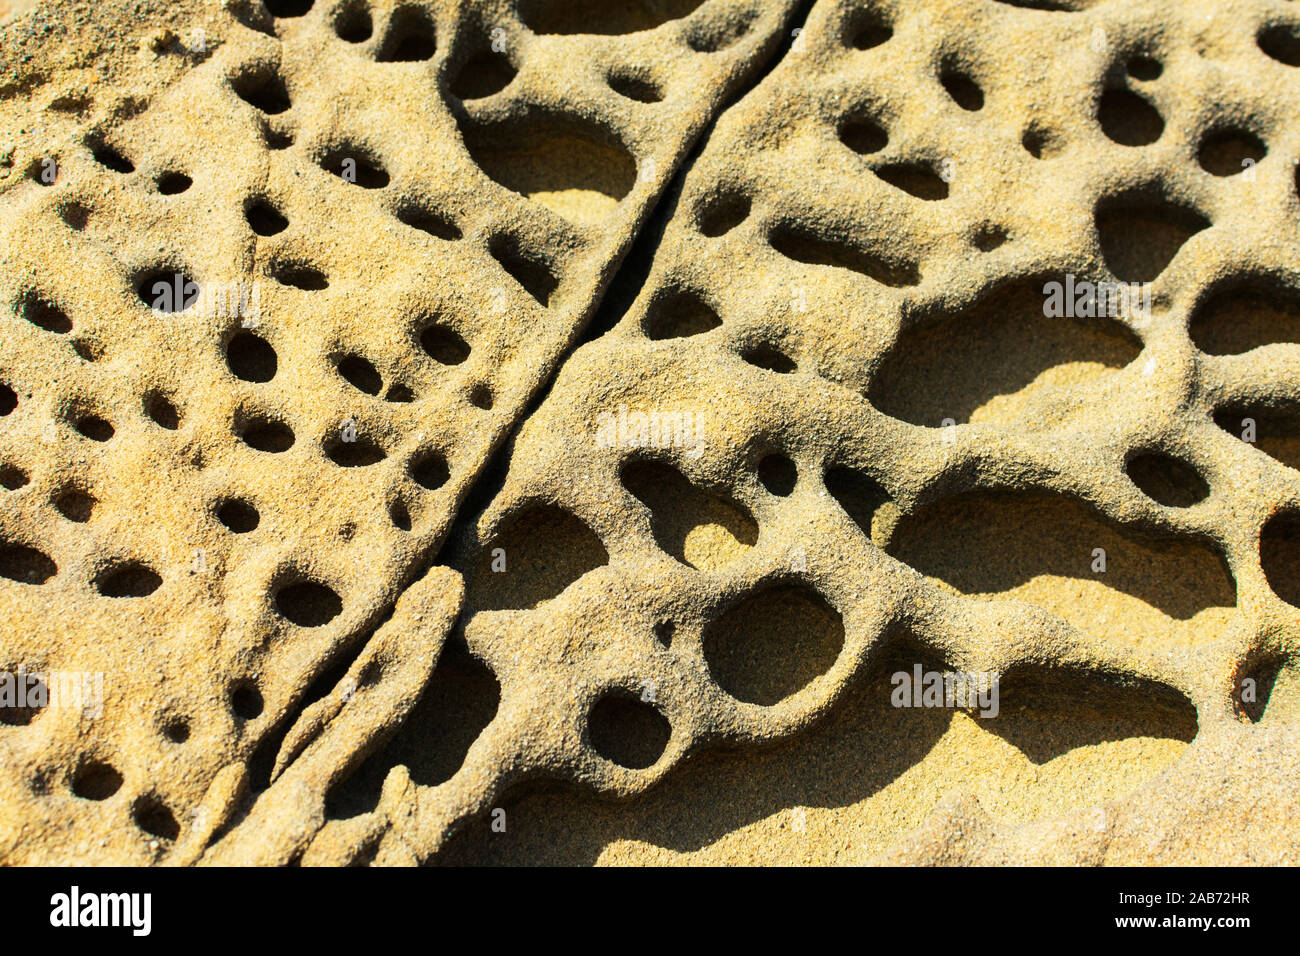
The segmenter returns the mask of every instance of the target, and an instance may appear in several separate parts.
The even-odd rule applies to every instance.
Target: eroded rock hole
[[[608,563],[608,554],[601,541],[585,523],[568,511],[552,506],[533,506],[509,519],[493,537],[483,552],[470,583],[470,601],[474,607],[485,610],[531,609],[557,596],[589,571]]]
[[[11,464],[0,465],[0,486],[10,491],[18,490],[29,483],[29,476],[18,466]]]
[[[422,7],[404,6],[396,9],[391,16],[388,28],[377,55],[377,60],[381,62],[415,62],[429,60],[436,51],[434,25],[428,13]]]
[[[541,257],[526,251],[518,240],[508,235],[500,234],[493,237],[489,244],[489,251],[507,273],[542,306],[547,307],[558,283],[556,278]]]
[[[137,296],[144,304],[157,313],[168,314],[183,312],[197,302],[200,296],[200,286],[186,273],[172,269],[161,268],[145,271],[136,285]]]
[[[1095,219],[1103,257],[1112,274],[1123,282],[1150,282],[1161,274],[1187,240],[1210,225],[1209,220],[1195,210],[1169,201],[1159,196],[1149,194],[1144,196],[1128,195],[1099,202]]]
[[[383,461],[386,457],[386,453],[380,445],[370,438],[358,436],[352,441],[345,441],[336,436],[327,443],[325,449],[327,457],[339,467],[367,467]]]
[[[638,102],[650,104],[662,101],[664,95],[661,87],[646,74],[622,70],[615,70],[608,75],[609,87],[621,96]]]
[[[705,626],[703,642],[704,655],[711,676],[724,691],[741,701],[770,707],[796,693],[832,668],[845,643],[842,616],[815,591],[802,584],[770,587],[748,597]]]
[[[251,415],[238,435],[250,448],[269,453],[282,453],[291,448],[295,441],[294,433],[286,423],[268,416]]]
[[[493,52],[489,49],[478,52],[469,58],[460,70],[451,85],[451,89],[454,95],[463,100],[481,99],[498,93],[512,82],[516,74],[516,69],[504,53]]]
[[[1131,147],[1143,146],[1155,142],[1163,133],[1164,121],[1158,111],[1143,97],[1129,90],[1120,88],[1107,90],[1103,93],[1098,106],[1098,120],[1106,136],[1118,144]]]
[[[22,584],[41,585],[57,574],[57,565],[48,555],[34,547],[7,541],[0,541],[0,576]]]
[[[48,332],[59,334],[66,334],[72,330],[73,325],[66,312],[47,297],[38,293],[30,293],[23,298],[22,307],[23,317],[32,324]]]
[[[233,533],[240,534],[248,533],[256,529],[260,521],[260,516],[258,511],[252,503],[242,498],[229,498],[219,504],[215,512],[216,516],[223,526]]]
[[[284,586],[276,592],[274,601],[277,611],[285,618],[294,624],[303,627],[318,627],[327,624],[341,613],[343,608],[341,599],[335,591],[324,584],[312,581],[303,581]]]
[[[134,171],[134,165],[119,149],[101,141],[89,144],[92,155],[96,162],[108,169],[119,174],[128,174]]]
[[[1267,152],[1265,145],[1256,135],[1244,130],[1223,130],[1209,135],[1203,142],[1198,153],[1199,164],[1214,176],[1227,177],[1242,173],[1264,158]]]
[[[845,466],[832,466],[824,472],[823,482],[827,490],[868,540],[874,541],[873,530],[873,520],[880,507],[889,499],[888,495],[876,480],[864,472]]]
[[[856,153],[866,155],[878,152],[888,144],[888,134],[880,124],[869,118],[858,117],[845,120],[839,125],[838,134],[841,142]]]
[[[873,171],[881,180],[917,198],[928,201],[945,200],[949,194],[949,184],[937,173],[927,165],[919,163],[898,163],[881,167]]]
[[[158,573],[144,563],[137,561],[127,561],[110,566],[96,576],[95,583],[96,590],[103,596],[113,598],[139,598],[149,596],[162,585],[162,580]]]
[[[680,562],[703,571],[717,570],[744,556],[757,540],[759,528],[748,511],[728,497],[696,486],[672,466],[660,462],[634,461],[624,466],[620,475],[624,486],[650,509],[652,532],[660,548]]]
[[[1230,355],[1241,354],[1261,346],[1278,343],[1300,343],[1300,295],[1286,282],[1268,275],[1238,277],[1216,289],[1203,301],[1194,306],[1189,324],[1190,335],[1197,348],[1210,355]]]
[[[8,384],[0,383],[0,416],[7,416],[13,412],[17,406],[18,400],[16,393]]]
[[[911,286],[920,282],[920,273],[915,263],[887,256],[884,252],[854,244],[846,238],[822,236],[811,230],[798,225],[790,224],[775,226],[768,240],[774,250],[790,259],[812,265],[827,266],[854,271],[882,284],[893,287]]]
[[[138,799],[133,806],[133,819],[142,831],[158,839],[170,842],[176,840],[180,833],[180,827],[172,811],[157,796],[147,795]]]
[[[373,22],[368,8],[364,2],[349,2],[340,7],[334,18],[334,29],[337,36],[346,42],[353,43],[363,43],[373,35]]]
[[[108,763],[92,761],[80,766],[72,781],[72,793],[82,799],[98,801],[105,800],[117,793],[124,781],[122,775]]]
[[[443,365],[457,365],[462,363],[468,358],[471,348],[456,331],[443,324],[433,324],[424,329],[420,336],[421,347],[433,359]]]
[[[623,0],[613,3],[602,0],[526,0],[520,6],[521,17],[530,29],[536,34],[586,34],[617,35],[649,30],[669,21],[689,16],[704,0]]]
[[[247,204],[245,208],[245,217],[250,226],[257,235],[264,236],[276,235],[288,227],[288,220],[268,201],[264,199],[255,199]]]
[[[743,349],[740,354],[741,358],[749,364],[762,369],[780,374],[788,374],[797,371],[797,363],[774,345],[764,344]]]
[[[261,383],[267,382],[274,378],[278,365],[278,359],[275,350],[261,337],[251,332],[243,331],[235,335],[227,345],[226,354],[227,364],[230,370],[236,377],[248,382]]]
[[[263,0],[263,4],[271,15],[276,18],[295,18],[304,16],[312,9],[314,0]]]
[[[389,174],[376,155],[356,144],[344,144],[328,148],[321,157],[320,166],[345,182],[368,189],[378,189],[386,187],[390,181]]]
[[[54,506],[59,513],[68,520],[77,523],[84,523],[90,520],[97,500],[80,488],[73,486],[69,486],[61,490],[55,497],[53,501]]]
[[[517,118],[482,122],[468,117],[461,119],[464,142],[476,164],[494,181],[580,226],[600,226],[635,185],[637,173],[634,157],[619,139],[591,121],[537,109]]]
[[[751,199],[746,193],[736,190],[723,190],[702,204],[697,214],[697,220],[701,234],[711,238],[722,236],[738,226],[748,218],[751,210]]]
[[[469,401],[473,406],[482,410],[490,410],[493,406],[493,396],[491,388],[483,383],[479,383],[472,387],[469,394]]]
[[[73,423],[74,429],[84,437],[97,442],[105,442],[111,439],[115,433],[114,427],[106,420],[98,415],[87,414],[77,418]]]
[[[163,394],[156,392],[150,392],[143,399],[143,409],[146,417],[155,424],[167,430],[178,430],[180,422],[179,413],[175,405]]]
[[[1045,282],[1015,282],[995,288],[965,311],[950,315],[933,324],[915,326],[903,332],[885,357],[867,389],[868,400],[885,414],[914,424],[932,427],[970,422],[1006,425],[1056,414],[1056,402],[1107,378],[1137,358],[1142,342],[1123,324],[1111,318],[1076,319],[1044,316]]]
[[[893,36],[893,27],[880,11],[872,9],[865,9],[859,11],[846,21],[843,37],[847,45],[858,50],[867,50],[878,46],[888,41]]]
[[[229,698],[232,713],[238,718],[245,721],[250,721],[259,717],[264,709],[264,704],[262,696],[253,682],[245,680],[237,683],[231,688]]]
[[[1129,75],[1140,81],[1151,81],[1159,78],[1163,70],[1161,63],[1151,56],[1140,54],[1129,58],[1125,66]]]
[[[174,195],[182,193],[189,189],[193,182],[190,176],[176,171],[167,171],[160,174],[156,180],[156,185],[160,193],[164,195]]]
[[[1294,607],[1300,607],[1300,515],[1284,511],[1273,516],[1264,526],[1260,535],[1259,550],[1261,566],[1271,589],[1281,600]]]
[[[588,715],[588,736],[593,749],[604,758],[625,768],[637,770],[651,767],[665,751],[671,735],[671,725],[655,707],[631,692],[619,690],[606,693],[594,705]]]
[[[720,326],[722,322],[715,311],[694,291],[680,290],[657,296],[648,307],[644,322],[645,335],[652,340],[662,340],[702,334]]]
[[[306,291],[322,291],[328,288],[328,279],[324,272],[303,263],[290,261],[280,261],[271,265],[270,270],[271,276],[279,283]]]
[[[373,364],[360,355],[351,354],[343,357],[338,361],[337,366],[339,373],[349,384],[368,395],[378,395],[383,385],[382,377]]]
[[[262,66],[242,71],[231,78],[231,87],[238,96],[263,114],[270,115],[278,115],[290,109],[291,105],[289,94],[283,79],[273,67]]]
[[[757,471],[759,480],[768,492],[779,497],[788,497],[793,491],[797,482],[798,472],[795,463],[785,455],[778,453],[766,455],[759,463]]]
[[[1146,496],[1164,506],[1181,508],[1193,505],[1205,499],[1209,493],[1209,486],[1196,470],[1186,463],[1166,454],[1155,452],[1146,452],[1131,457],[1126,463],[1125,470],[1132,481]]]
[[[1266,55],[1285,65],[1295,67],[1300,65],[1300,27],[1290,24],[1277,24],[1265,28],[1257,37],[1258,46]]]
[[[430,451],[420,455],[413,460],[410,466],[409,472],[413,480],[422,487],[428,490],[436,490],[446,484],[450,477],[449,467],[444,455],[436,451]]]
[[[396,214],[398,219],[406,225],[443,240],[453,241],[462,238],[462,231],[451,218],[426,205],[411,203],[401,207]]]
[[[974,112],[982,109],[984,105],[984,94],[977,82],[964,70],[954,64],[945,67],[940,76],[940,82],[952,100],[963,110]]]

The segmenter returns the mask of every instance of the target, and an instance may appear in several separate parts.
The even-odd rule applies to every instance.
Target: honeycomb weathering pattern
[[[9,667],[105,671],[116,678],[97,721],[52,710],[5,728],[6,859],[315,864],[525,858],[545,833],[557,858],[612,833],[613,859],[637,859],[639,842],[703,851],[725,839],[663,837],[654,801],[723,750],[744,762],[811,739],[870,697],[890,655],[1003,676],[1007,710],[1031,729],[1048,697],[1094,741],[1122,743],[1135,761],[1125,787],[1050,794],[1019,820],[962,780],[926,777],[929,759],[975,760],[962,724],[897,726],[936,745],[909,764],[885,748],[857,756],[888,767],[882,793],[921,775],[913,809],[858,846],[811,812],[813,859],[906,862],[1294,862],[1296,585],[1295,370],[1296,93],[1300,20],[1280,3],[813,3],[791,48],[751,92],[723,111],[703,148],[668,190],[663,232],[619,280],[641,286],[620,321],[568,355],[648,209],[726,97],[775,50],[791,5],[712,1],[632,5],[602,21],[584,4],[386,6],[316,3],[304,17],[271,17],[257,4],[192,12],[210,40],[201,56],[175,15],[139,49],[165,75],[107,112],[43,75],[5,88],[12,126],[50,116],[14,149],[4,190],[5,292],[15,308],[1,374],[12,391],[4,426],[6,578],[0,583]],[[135,281],[180,268],[207,282],[260,276],[266,294],[258,327],[151,314]],[[1072,317],[1044,315],[1045,284],[1119,283],[1140,293],[1108,319],[1085,297],[1069,296]],[[1052,727],[1012,734],[1039,773],[1078,742]],[[279,415],[294,443],[280,453],[245,448],[235,433]],[[468,504],[469,487],[557,367],[552,386]],[[558,780],[616,802],[538,803],[533,785]],[[784,858],[765,821],[744,819],[762,859]],[[62,160],[53,188],[33,181],[46,151]],[[728,818],[730,769],[719,764],[717,816]],[[362,160],[355,185],[329,171],[347,157]],[[494,25],[504,23],[507,66],[492,57]],[[272,448],[286,436],[265,423],[252,440]],[[420,337],[435,318],[454,333]],[[335,441],[349,418],[359,442]]]
[[[314,772],[336,777],[405,712],[414,659],[378,668],[375,704],[347,711],[350,730],[311,725],[313,681],[365,641],[367,658],[404,626],[427,679],[461,589],[440,569],[397,600],[428,565],[468,487],[587,321],[626,246],[718,105],[776,48],[792,3],[669,4],[657,28],[625,36],[572,36],[553,3],[524,4],[532,30],[512,4],[303,2],[161,5],[141,24],[69,5],[40,10],[6,29],[7,167],[3,190],[5,341],[3,588],[5,668],[106,674],[102,717],[60,707],[5,721],[3,857],[10,861],[189,862],[244,809],[240,798],[276,777],[286,782],[254,815]],[[291,772],[279,777],[298,732],[321,735]],[[345,760],[319,756],[327,739],[352,741]],[[117,781],[84,798],[83,777]]]

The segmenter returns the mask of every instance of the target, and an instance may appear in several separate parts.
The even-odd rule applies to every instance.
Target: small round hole
[[[655,707],[632,693],[616,691],[607,694],[598,701],[588,715],[588,726],[591,745],[599,754],[612,762],[629,769],[643,769],[652,766],[664,752],[671,735],[671,726]]]
[[[288,227],[288,221],[271,203],[264,199],[255,199],[245,207],[245,217],[250,226],[257,235],[264,236],[276,235]]]
[[[88,439],[98,442],[105,442],[111,439],[115,433],[115,429],[107,420],[95,415],[86,415],[77,419],[74,423],[75,430]]]
[[[260,521],[260,516],[256,508],[249,502],[243,499],[233,498],[226,500],[220,504],[216,511],[216,516],[223,526],[233,533],[242,534],[250,532],[256,529]]]
[[[188,721],[183,718],[173,718],[165,723],[163,730],[164,735],[169,741],[179,744],[184,743],[190,738],[190,727]]]
[[[254,720],[262,713],[264,705],[262,697],[255,685],[248,681],[237,683],[232,689],[230,695],[231,711],[239,718],[243,720]]]
[[[275,605],[280,614],[293,623],[302,627],[318,627],[326,624],[342,613],[342,602],[338,594],[326,585],[309,581],[284,586],[275,594]]]
[[[410,470],[411,477],[421,486],[429,490],[435,490],[443,486],[450,477],[447,461],[443,455],[435,451],[426,453],[415,460],[412,464]]]
[[[104,800],[117,793],[123,782],[123,778],[117,770],[107,763],[92,761],[82,766],[75,775],[72,784],[72,790],[75,796],[84,799],[98,801]]]
[[[244,331],[235,335],[227,345],[226,354],[228,367],[235,376],[245,381],[256,383],[263,383],[271,380],[276,374],[278,363],[276,352],[263,338],[250,332]]]
[[[769,455],[763,458],[758,467],[758,476],[760,481],[770,494],[782,497],[789,496],[793,491],[797,482],[797,469],[793,461],[786,456],[778,453]]]
[[[160,193],[167,195],[173,195],[181,193],[189,189],[192,184],[192,179],[187,175],[179,172],[169,171],[161,174],[157,180],[157,187]]]
[[[486,385],[481,383],[474,386],[471,390],[469,397],[470,403],[474,406],[482,410],[490,410],[493,405],[493,397],[492,390]]]
[[[96,578],[95,585],[101,595],[113,598],[138,598],[148,596],[157,590],[162,584],[162,579],[155,571],[142,563],[132,561],[113,566],[104,571]]]

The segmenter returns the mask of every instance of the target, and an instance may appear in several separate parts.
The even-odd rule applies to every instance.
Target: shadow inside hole
[[[1215,176],[1224,177],[1232,176],[1246,171],[1265,157],[1267,150],[1261,139],[1246,130],[1230,129],[1212,133],[1203,141],[1198,152],[1198,160],[1203,169]]]
[[[1208,484],[1192,466],[1162,453],[1148,452],[1131,457],[1126,463],[1126,472],[1137,487],[1148,497],[1164,506],[1182,508],[1191,506],[1205,499],[1210,491]]]
[[[832,466],[826,470],[823,481],[827,490],[849,517],[858,527],[866,538],[879,546],[880,542],[878,535],[873,534],[873,520],[880,507],[889,500],[888,494],[872,477],[861,471],[845,466]]]
[[[27,485],[30,481],[28,474],[19,467],[12,464],[6,464],[0,467],[0,486],[10,491],[15,491]]]
[[[387,457],[382,447],[369,438],[358,436],[352,441],[345,441],[336,436],[328,442],[325,449],[327,457],[334,463],[342,467],[366,467],[379,463]]]
[[[577,117],[534,110],[521,116],[491,121],[465,117],[460,120],[464,142],[476,164],[494,181],[580,226],[600,226],[635,185],[637,172],[634,156],[618,138],[592,122]]]
[[[1112,274],[1123,282],[1149,282],[1161,275],[1182,246],[1194,235],[1210,226],[1210,221],[1197,211],[1149,193],[1105,198],[1098,204],[1095,221],[1103,257]]]
[[[417,456],[411,463],[409,472],[413,480],[420,486],[428,490],[436,490],[446,484],[450,477],[449,467],[446,458],[442,453],[435,451],[429,451]]]
[[[588,736],[593,749],[604,758],[625,768],[637,770],[652,767],[665,750],[671,736],[671,726],[654,705],[627,691],[617,690],[606,693],[595,703],[587,717]]]
[[[913,162],[890,164],[873,170],[876,176],[886,183],[915,197],[927,201],[936,201],[948,198],[950,185],[936,172],[926,164]]]
[[[270,115],[278,115],[290,109],[291,103],[287,87],[278,72],[271,66],[260,66],[244,70],[230,79],[231,87],[238,96],[263,114]]]
[[[1214,421],[1220,428],[1254,447],[1284,465],[1300,471],[1300,406],[1292,404],[1261,404],[1230,406],[1217,410],[1214,414]]]
[[[1094,630],[1104,605],[1106,631],[1159,625],[1166,618],[1184,621],[1207,609],[1236,607],[1236,587],[1223,557],[1210,544],[1188,537],[1158,540],[1113,524],[1068,497],[1042,492],[977,491],[953,496],[901,517],[884,546],[891,555],[962,594],[994,598],[1015,597],[1040,605],[1086,631]],[[1105,552],[1105,572],[1093,571],[1097,548]]]
[[[129,561],[111,566],[97,575],[94,582],[97,591],[103,596],[113,598],[137,598],[149,596],[161,586],[162,580],[156,571],[141,562]]]
[[[881,11],[868,7],[859,9],[846,20],[843,33],[843,39],[846,44],[856,50],[869,50],[886,42],[894,35],[892,26]]]
[[[295,437],[291,428],[283,422],[267,417],[252,417],[244,425],[239,436],[248,446],[256,450],[269,453],[282,453],[291,448],[295,442]]]
[[[0,576],[19,583],[34,585],[43,584],[57,573],[57,566],[51,558],[37,548],[8,541],[0,541]]]
[[[769,243],[774,250],[787,258],[810,265],[825,266],[854,271],[886,286],[899,287],[915,285],[921,280],[916,263],[901,259],[879,247],[860,244],[861,240],[838,235],[823,235],[809,227],[791,223],[775,225],[770,234]]]
[[[327,624],[341,613],[343,608],[341,598],[332,588],[315,581],[303,581],[284,586],[277,591],[274,598],[275,607],[284,618],[301,627],[318,627]]]
[[[249,501],[238,498],[231,498],[220,503],[215,513],[221,524],[233,533],[239,534],[248,533],[256,529],[260,521],[260,516],[257,510]]]
[[[1300,515],[1284,511],[1273,516],[1261,530],[1259,546],[1260,562],[1269,586],[1279,599],[1295,607],[1300,607]]]
[[[84,437],[97,442],[106,442],[114,436],[115,430],[111,423],[99,416],[90,414],[77,417],[73,423],[74,429]]]
[[[460,239],[462,235],[460,228],[447,216],[429,206],[416,203],[409,203],[402,206],[396,214],[399,221],[406,225],[443,240],[452,241]]]
[[[703,653],[711,676],[726,693],[743,702],[770,706],[788,698],[831,669],[844,645],[844,628],[840,614],[815,591],[803,584],[770,587],[748,596],[706,626],[703,639]]]
[[[115,768],[105,762],[91,761],[82,765],[74,776],[71,789],[74,795],[82,799],[98,801],[112,797],[121,787],[124,778]]]
[[[531,609],[557,596],[589,571],[608,563],[609,556],[598,536],[581,520],[569,512],[553,506],[534,506],[509,519],[484,548],[469,580],[468,605],[480,610]]]
[[[888,144],[888,135],[884,128],[872,118],[848,118],[841,123],[838,129],[838,136],[842,143],[857,154],[866,155],[878,152]]]
[[[342,143],[325,149],[319,160],[320,167],[346,182],[367,189],[382,189],[390,183],[390,176],[378,157],[365,148],[353,143]]]
[[[501,91],[512,82],[516,74],[516,69],[504,53],[500,53],[489,50],[482,50],[471,56],[457,74],[451,85],[451,92],[463,101],[485,98]]]
[[[662,340],[702,334],[723,324],[717,314],[697,293],[687,290],[673,290],[658,295],[650,302],[644,321],[644,329],[647,337],[653,340]]]
[[[167,430],[178,430],[180,422],[180,415],[174,404],[164,395],[157,392],[146,394],[143,404],[144,413],[153,423]]]
[[[281,261],[272,264],[270,268],[270,275],[280,284],[293,287],[305,291],[322,291],[328,288],[328,278],[323,272],[311,266],[302,263],[289,261]]]
[[[722,236],[738,226],[749,216],[751,209],[751,201],[748,195],[739,190],[724,190],[711,197],[700,208],[697,219],[701,234],[712,238]]]
[[[331,789],[326,800],[326,813],[330,819],[346,819],[372,811],[378,806],[382,785],[392,767],[404,764],[415,784],[433,788],[451,779],[462,767],[469,750],[495,717],[500,699],[500,686],[489,668],[466,650],[461,640],[452,639],[445,646],[433,674],[418,703],[389,742],[368,758],[353,774]]]
[[[278,365],[277,353],[264,339],[253,333],[244,331],[236,334],[227,345],[226,352],[227,364],[230,370],[237,378],[254,383],[264,383],[274,378]]]
[[[697,487],[672,466],[660,462],[634,461],[624,466],[620,475],[623,485],[650,509],[652,532],[660,548],[680,562],[703,571],[718,570],[743,556],[758,540],[758,527],[751,515],[741,505],[718,494]]]
[[[757,473],[760,481],[768,492],[779,497],[789,496],[796,486],[798,474],[797,469],[793,461],[783,454],[776,453],[765,456],[759,463]]]
[[[446,325],[435,323],[424,329],[420,335],[420,347],[433,359],[443,365],[459,365],[468,358],[471,350],[469,346],[461,335]]]
[[[522,243],[511,235],[499,234],[489,241],[489,251],[506,272],[533,298],[544,307],[549,307],[552,296],[558,284],[558,280],[543,257],[525,249]]]
[[[1300,28],[1292,24],[1275,24],[1267,27],[1258,34],[1257,43],[1261,51],[1273,59],[1285,65],[1295,67],[1300,65]]]
[[[419,6],[400,6],[395,10],[390,19],[388,28],[377,55],[377,60],[381,62],[417,62],[431,59],[436,51],[434,24],[428,13]]]
[[[189,189],[192,184],[192,179],[184,173],[173,171],[168,171],[160,174],[155,182],[159,191],[162,195],[176,195]]]
[[[650,30],[669,21],[689,16],[704,0],[623,0],[613,3],[603,0],[525,0],[520,5],[520,14],[525,24],[536,34],[583,34],[616,35]]]
[[[57,334],[66,334],[72,330],[73,324],[65,311],[57,305],[49,298],[39,293],[30,293],[23,297],[22,308],[23,317],[32,324],[45,331]]]
[[[1193,342],[1202,352],[1213,355],[1237,355],[1261,346],[1279,343],[1300,343],[1300,294],[1285,281],[1264,275],[1239,277],[1218,288],[1203,301],[1194,305],[1188,329]]]
[[[355,354],[350,354],[343,357],[336,364],[340,375],[350,384],[365,394],[374,396],[379,394],[383,385],[382,377],[373,364],[363,357]]]
[[[65,518],[76,523],[86,523],[90,518],[97,500],[81,489],[74,487],[67,487],[60,492],[54,500],[54,506]]]
[[[278,234],[288,227],[288,221],[268,200],[258,199],[247,204],[245,210],[245,217],[250,226],[256,234],[264,237]]]
[[[1143,97],[1129,90],[1121,88],[1105,90],[1098,104],[1098,120],[1106,136],[1118,144],[1131,147],[1147,145],[1159,139],[1164,130],[1164,121],[1157,110]]]
[[[621,96],[634,101],[649,104],[660,102],[663,98],[663,90],[647,75],[633,72],[616,70],[608,76],[609,87]]]
[[[136,800],[133,809],[133,818],[139,828],[149,835],[161,840],[170,842],[176,840],[180,833],[180,827],[171,810],[157,796],[147,795]]]
[[[964,110],[973,112],[981,110],[984,105],[984,94],[977,82],[968,74],[956,67],[951,66],[946,68],[941,75],[940,82],[953,101]]]
[[[947,419],[957,424],[971,422],[1010,425],[1030,417],[1035,400],[1070,394],[1116,373],[1138,356],[1142,344],[1126,326],[1110,317],[1091,320],[1044,316],[1044,285],[1036,281],[1017,281],[995,288],[963,312],[947,315],[933,325],[917,325],[904,332],[886,355],[868,389],[868,401],[885,414],[913,424],[938,427]]]

